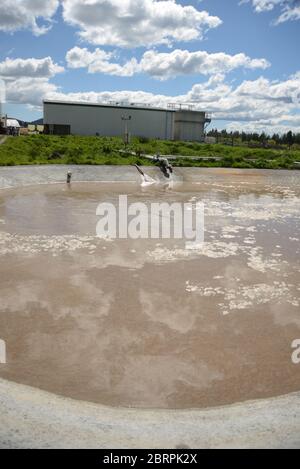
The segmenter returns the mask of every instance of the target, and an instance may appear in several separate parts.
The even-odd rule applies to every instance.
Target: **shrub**
[[[172,155],[176,155],[180,154],[180,149],[178,148],[179,147],[173,144],[174,145],[170,146],[169,150]]]
[[[39,152],[38,148],[34,147],[30,149],[29,154],[30,157],[35,158],[39,156]]]
[[[234,161],[234,157],[228,155],[224,157],[221,161],[221,166],[226,167],[231,167],[233,165]]]
[[[142,136],[138,136],[140,137],[137,137],[138,142],[141,144],[148,144],[150,141],[150,139],[146,137]]]
[[[55,151],[49,155],[47,159],[51,161],[52,160],[60,159],[63,156],[57,151]]]
[[[104,154],[108,154],[111,153],[111,150],[109,146],[108,145],[104,145],[102,149],[102,151]]]

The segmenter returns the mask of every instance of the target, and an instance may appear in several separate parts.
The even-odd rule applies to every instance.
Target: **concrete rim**
[[[22,385],[13,383],[0,379],[0,403],[1,407],[0,448],[36,448],[129,449],[147,448],[151,449],[224,448],[300,448],[300,392],[281,397],[235,404],[230,406],[200,410],[143,410],[111,408],[100,405],[72,400]]]

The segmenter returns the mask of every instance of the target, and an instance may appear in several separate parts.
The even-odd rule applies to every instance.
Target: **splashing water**
[[[141,186],[144,187],[146,186],[155,184],[156,182],[155,180],[143,172],[139,166],[138,165],[134,165],[137,170],[139,173],[142,179],[142,183]]]
[[[141,186],[144,187],[155,184],[159,184],[161,181],[158,180],[153,178],[142,171],[142,170],[138,165],[134,165],[135,167],[138,171],[142,179],[142,183]],[[166,178],[167,186],[172,187],[173,185],[173,177],[172,173],[168,173],[169,175],[169,179]]]
[[[150,175],[144,174],[145,175],[140,177],[142,177],[142,187],[143,187],[155,184],[157,183],[157,181],[149,176]]]

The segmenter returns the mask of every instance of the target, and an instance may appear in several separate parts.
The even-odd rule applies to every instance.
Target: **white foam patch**
[[[289,264],[285,261],[280,261],[273,258],[267,258],[263,256],[261,252],[261,248],[253,248],[250,253],[247,264],[251,269],[258,271],[262,273],[266,273],[267,271],[280,272],[283,270],[284,264]]]
[[[299,197],[298,199],[291,190],[290,197],[280,198],[276,198],[271,195],[265,195],[260,197],[254,202],[248,200],[246,201],[241,197],[229,203],[222,201],[214,201],[210,199],[203,199],[202,201],[205,207],[205,215],[208,217],[228,217],[239,222],[259,221],[282,220],[291,217],[300,219],[299,204]],[[256,228],[251,226],[247,230],[255,232]],[[246,227],[242,227],[243,229],[247,229]]]
[[[230,225],[222,228],[222,232],[224,235],[231,234],[237,234],[241,231],[245,230],[245,227],[237,225]]]
[[[195,285],[191,285],[187,280],[186,285],[186,291],[189,292],[196,292],[201,293],[202,296],[207,297],[214,297],[218,295],[222,295],[223,293],[223,291],[221,287],[199,287]]]
[[[276,220],[281,220],[293,217],[298,219],[300,218],[299,203],[299,198],[295,197],[290,199],[278,200],[270,197],[266,197],[265,200],[258,201],[254,203],[247,203],[240,207],[233,209],[231,216],[239,220],[265,221]]]
[[[256,244],[256,239],[254,237],[250,237],[250,236],[246,238],[245,237],[244,242],[245,244],[252,245]]]
[[[227,239],[233,239],[236,237],[233,235],[223,235],[222,238]]]
[[[288,285],[284,282],[273,282],[273,284],[264,284],[266,283],[251,285],[237,285],[236,288],[228,288],[220,286],[214,287],[203,285],[194,285],[189,282],[186,282],[186,291],[192,293],[196,293],[202,297],[211,297],[222,296],[223,298],[218,305],[223,315],[227,315],[232,311],[249,309],[272,302],[281,303],[287,303],[294,307],[300,307],[300,297],[293,295],[291,289],[296,287],[293,285]]]
[[[232,207],[229,203],[214,201],[204,199],[203,201],[205,209],[205,215],[209,217],[221,217],[226,216],[226,215],[232,208]]]
[[[96,249],[95,238],[90,236],[76,236],[72,235],[60,236],[44,236],[40,235],[25,236],[0,232],[0,255],[23,253],[31,254],[35,254],[43,252],[49,252],[53,254],[58,254],[64,252],[73,252],[82,249],[88,249],[92,250]]]
[[[224,258],[237,255],[239,250],[239,245],[234,243],[216,242],[207,242],[191,249],[184,249],[180,248],[176,249],[170,249],[165,247],[157,248],[152,251],[147,251],[147,256],[151,259],[157,262],[175,261],[177,260],[189,258],[196,256],[203,256],[216,259],[219,258]]]
[[[288,188],[282,188],[280,191],[285,197],[290,198],[294,198],[296,196],[295,191],[292,190]]]

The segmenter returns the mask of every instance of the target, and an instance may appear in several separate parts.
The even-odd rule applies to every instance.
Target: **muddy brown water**
[[[199,408],[279,395],[300,390],[300,366],[292,363],[292,342],[300,336],[300,172],[216,171],[187,171],[182,184],[141,187],[135,183],[104,184],[86,183],[37,186],[0,191],[0,338],[7,343],[7,365],[0,365],[0,377],[77,399],[115,406],[150,408]],[[205,203],[205,245],[187,253],[183,240],[123,240],[107,241],[96,237],[96,208],[100,202],[116,202],[120,194],[128,194],[130,202],[177,202],[200,201]]]

